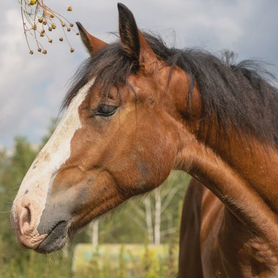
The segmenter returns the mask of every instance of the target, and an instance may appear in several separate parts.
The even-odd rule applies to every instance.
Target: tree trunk
[[[99,235],[99,220],[95,220],[92,224],[92,244],[93,246],[97,246],[98,245]]]
[[[149,243],[154,243],[154,241],[153,226],[152,215],[151,200],[149,195],[144,201],[145,209],[145,215],[148,238]]]
[[[161,193],[159,188],[157,189],[156,189],[154,193],[155,195],[155,219],[154,236],[154,243],[155,245],[159,245],[160,244],[161,236],[160,232],[161,228]]]

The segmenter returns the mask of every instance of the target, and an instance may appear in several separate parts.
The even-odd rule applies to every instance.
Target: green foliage
[[[5,265],[6,267],[7,261],[12,266],[16,265],[19,270],[23,269],[22,260],[28,256],[26,252],[22,251],[19,247],[11,230],[11,227],[9,219],[9,214],[10,208],[19,184],[35,156],[35,152],[27,141],[21,137],[15,138],[15,149],[13,155],[10,157],[3,153],[1,155],[2,159],[0,159],[0,168],[2,169],[0,179],[1,192],[0,195],[0,223],[1,228],[0,239],[1,250],[0,255],[0,265]],[[0,271],[4,271],[2,267]]]
[[[156,246],[152,245],[134,244],[125,244],[121,245],[117,244],[106,244],[93,247],[89,244],[79,244],[75,249],[73,261],[73,277],[110,277],[112,276],[116,278],[125,277],[146,277],[150,278],[161,277],[173,277],[176,275],[178,251],[177,245],[160,245]]]
[[[37,151],[25,138],[21,137],[15,138],[15,142],[13,154],[9,156],[6,151],[0,151],[0,228],[0,277],[70,277],[71,275],[70,271],[71,259],[70,257],[66,257],[61,253],[50,255],[41,255],[23,248],[19,245],[12,230],[9,219],[9,215],[11,206],[19,185],[26,172],[30,166],[36,155]]]
[[[145,210],[143,201],[148,196],[151,200],[151,205],[154,209],[154,193],[149,193],[146,195],[133,198],[123,205],[102,218],[100,222],[100,243],[149,243],[147,232],[145,220],[144,216],[142,214]],[[171,174],[161,187],[161,196],[165,195],[165,204],[167,197],[167,195],[173,187],[176,189],[175,194],[171,200],[170,200],[168,205],[162,213],[162,221],[161,225],[162,237],[162,243],[178,243],[179,235],[179,227],[181,214],[181,210],[185,192],[191,177],[180,171],[173,171]]]

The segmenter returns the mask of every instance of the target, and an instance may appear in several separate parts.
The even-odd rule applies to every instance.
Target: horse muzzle
[[[40,253],[47,253],[55,251],[60,249],[64,246],[66,242],[68,237],[69,223],[69,217],[64,213],[60,211],[60,213],[55,212],[47,206],[43,210],[41,215],[37,213],[40,211],[37,207],[39,204],[35,202],[29,200],[28,203],[23,197],[22,201],[14,203],[12,210],[11,217],[11,222],[15,229],[18,241],[25,247],[36,251]]]

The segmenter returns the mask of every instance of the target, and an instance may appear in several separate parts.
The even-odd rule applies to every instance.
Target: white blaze
[[[70,156],[71,152],[71,141],[75,133],[81,126],[79,115],[79,108],[86,96],[88,91],[94,82],[92,80],[82,88],[80,90],[71,102],[69,106],[54,132],[47,143],[40,152],[23,179],[13,205],[13,210],[12,210],[14,217],[16,217],[15,213],[17,206],[25,206],[31,204],[32,210],[35,214],[32,215],[32,220],[31,227],[36,228],[39,224],[40,218],[45,207],[47,196],[57,172]],[[28,194],[24,194],[28,191]]]

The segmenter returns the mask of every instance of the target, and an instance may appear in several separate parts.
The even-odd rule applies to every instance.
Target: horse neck
[[[273,211],[277,212],[278,206],[277,198],[278,196],[278,179],[276,171],[274,169],[278,168],[277,150],[275,146],[269,145],[242,131],[236,131],[232,128],[226,131],[226,135],[219,136],[217,131],[210,135],[206,134],[206,141],[202,143],[207,147],[211,149],[215,153],[224,161],[254,189]]]
[[[230,138],[229,143],[223,137],[216,141],[213,135],[207,141],[197,140],[194,134],[190,138],[181,134],[180,138],[186,138],[182,145],[182,150],[179,154],[177,160],[179,167],[189,173],[212,191],[239,220],[248,226],[250,230],[263,237],[270,242],[277,242],[277,215],[274,211],[277,203],[277,175],[274,173],[278,166],[276,151],[273,148],[264,146],[256,140],[251,141],[240,139],[236,136],[234,132],[230,130]]]

